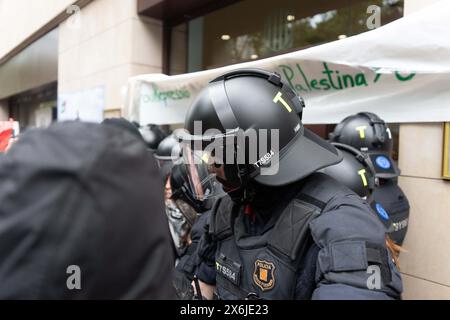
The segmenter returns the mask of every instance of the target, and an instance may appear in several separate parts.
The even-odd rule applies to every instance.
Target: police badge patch
[[[274,287],[275,281],[274,273],[275,269],[274,263],[267,261],[259,259],[255,261],[255,268],[253,274],[253,279],[256,285],[257,285],[264,291],[270,290]]]

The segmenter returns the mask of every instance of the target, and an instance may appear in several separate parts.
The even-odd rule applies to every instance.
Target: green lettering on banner
[[[166,105],[168,100],[179,100],[186,99],[190,98],[191,94],[188,90],[184,88],[165,91],[159,91],[159,90],[156,84],[152,83],[151,85],[153,90],[152,94],[143,94],[141,98],[144,103],[153,102],[162,102]]]
[[[381,77],[381,73],[376,73],[376,74],[375,78],[373,82],[376,83],[379,79]]]
[[[279,67],[284,76],[284,77],[288,82],[289,86],[298,92],[308,92],[308,89],[304,88],[301,84],[295,83],[294,84],[293,80],[295,77],[295,75],[293,69],[288,65],[279,65]]]
[[[341,73],[342,71],[332,69],[326,62],[322,62],[323,69],[320,73],[324,75],[323,78],[310,78],[304,71],[300,63],[295,63],[295,67],[292,65],[283,64],[278,66],[285,79],[288,83],[290,87],[294,89],[297,93],[318,91],[339,90],[356,87],[365,87],[369,86],[366,76],[362,71],[355,74],[347,73]],[[412,80],[416,73],[413,72],[407,75],[403,75],[396,71],[395,74],[397,80],[403,82]],[[377,83],[383,74],[377,72],[380,68],[374,68],[375,75],[373,83]]]
[[[359,73],[357,74],[356,74],[355,78],[356,86],[368,86],[365,76],[363,73]]]
[[[396,79],[402,82],[409,81],[413,79],[416,74],[415,72],[412,72],[405,76],[401,75],[399,71],[395,71],[395,73]],[[382,73],[377,73],[377,71],[381,68],[374,68],[376,75],[373,82],[375,83],[378,82],[378,81],[382,75]]]
[[[416,73],[413,72],[407,75],[408,76],[402,76],[397,70],[395,73],[396,77],[398,80],[403,82],[404,81],[408,81],[412,79],[415,75]]]
[[[300,65],[300,64],[297,63],[296,66],[297,64],[297,68],[301,74],[303,79],[305,80],[303,81],[307,84],[306,85],[311,92],[311,86],[310,88],[309,82]]]

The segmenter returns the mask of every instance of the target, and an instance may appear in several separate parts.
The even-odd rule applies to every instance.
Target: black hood
[[[155,161],[143,142],[127,131],[113,126],[76,122],[57,123],[46,129],[28,130],[0,161],[0,299],[163,299],[172,298],[172,291],[170,286],[173,263],[170,238],[164,212],[163,191],[160,184],[161,180]],[[79,266],[81,273],[81,290],[68,290],[66,283],[69,276],[66,269],[73,265]]]

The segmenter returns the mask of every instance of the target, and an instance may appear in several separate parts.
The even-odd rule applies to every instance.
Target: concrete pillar
[[[98,87],[102,87],[104,91],[105,116],[118,116],[122,115],[121,109],[123,105],[124,91],[128,78],[135,75],[147,73],[162,73],[162,22],[155,20],[141,17],[137,15],[137,0],[95,0],[81,10],[81,18],[78,26],[73,26],[68,20],[61,24],[59,30],[59,59],[58,82],[58,95],[78,92]]]

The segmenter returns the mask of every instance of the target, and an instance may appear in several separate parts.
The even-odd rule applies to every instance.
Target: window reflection
[[[194,71],[263,58],[309,47],[340,39],[368,31],[367,20],[372,13],[367,13],[367,8],[372,5],[378,5],[381,10],[381,25],[386,24],[403,16],[403,0],[305,0],[301,1],[291,0],[267,1],[262,0],[245,0],[189,22],[188,43],[188,71]]]

